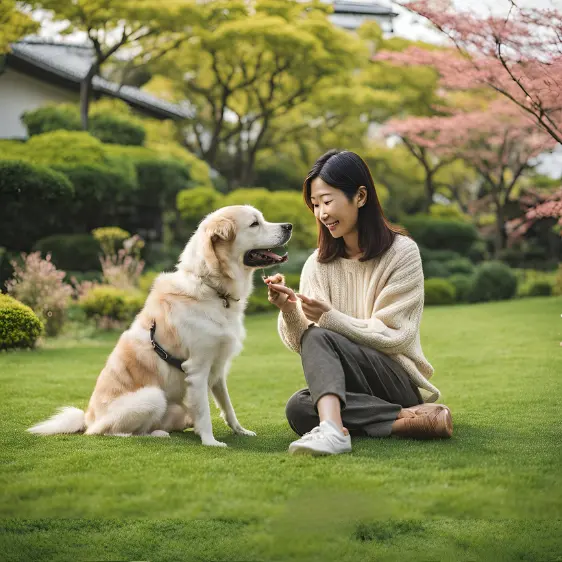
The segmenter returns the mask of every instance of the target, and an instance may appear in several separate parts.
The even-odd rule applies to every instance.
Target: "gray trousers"
[[[303,368],[308,387],[295,393],[286,404],[286,415],[291,427],[300,436],[320,424],[316,406],[319,399],[328,393],[338,396],[341,403],[343,425],[354,435],[365,435],[375,437],[390,436],[392,426],[402,408],[419,404],[423,402],[418,389],[411,381],[404,369],[392,358],[374,349],[357,344],[335,332],[313,326],[305,331],[301,340],[301,355]]]

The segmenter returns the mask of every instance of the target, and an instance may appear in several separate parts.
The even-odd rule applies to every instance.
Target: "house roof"
[[[342,0],[338,1],[337,0],[333,2],[334,14],[340,14],[362,16],[384,16],[390,18],[398,17],[398,13],[392,11],[392,9],[376,2],[350,2]]]
[[[31,37],[11,45],[11,51],[7,58],[7,64],[15,69],[70,88],[79,89],[81,80],[85,77],[90,66],[93,56],[93,51],[90,46],[65,43]],[[192,116],[188,104],[176,104],[168,102],[132,86],[120,85],[114,82],[109,81],[99,76],[95,76],[92,83],[93,91],[120,99],[139,109],[159,118],[183,119]]]

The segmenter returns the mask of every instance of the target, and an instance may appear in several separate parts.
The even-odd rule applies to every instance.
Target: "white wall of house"
[[[23,112],[51,103],[77,102],[79,98],[78,94],[58,86],[49,84],[9,68],[6,68],[0,75],[0,138],[27,138],[27,131],[20,118]]]

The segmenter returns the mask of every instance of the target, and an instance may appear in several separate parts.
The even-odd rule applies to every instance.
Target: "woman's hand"
[[[324,301],[313,299],[300,294],[295,295],[301,300],[301,304],[303,312],[308,320],[318,323],[321,317],[324,313],[329,312],[332,308],[330,304]]]
[[[285,282],[284,275],[279,274],[264,278],[264,281],[268,287],[268,301],[278,307],[283,312],[289,312],[296,309],[297,301],[297,297],[293,290],[285,286]]]

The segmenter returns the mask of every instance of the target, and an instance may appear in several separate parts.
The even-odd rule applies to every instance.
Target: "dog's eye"
[[[251,227],[255,227],[259,226],[259,221],[257,221],[253,222],[250,226]]]

